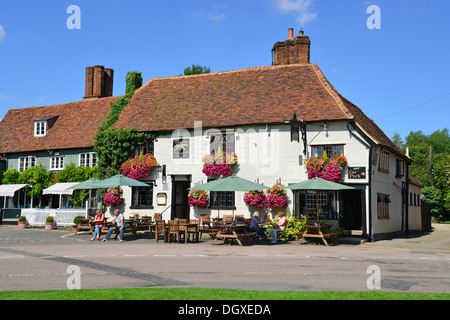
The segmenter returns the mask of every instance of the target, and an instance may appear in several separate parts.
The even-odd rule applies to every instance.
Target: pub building
[[[335,226],[340,226],[352,234],[360,234],[372,241],[403,235],[408,229],[408,205],[405,197],[408,193],[408,167],[411,161],[360,108],[342,96],[328,80],[317,64],[311,61],[311,39],[301,31],[295,37],[293,29],[289,29],[288,39],[275,43],[271,51],[272,65],[244,69],[187,76],[159,77],[151,78],[137,90],[112,127],[155,133],[157,138],[136,149],[136,155],[141,151],[154,154],[159,166],[147,177],[141,179],[148,187],[123,187],[124,202],[119,209],[128,217],[135,214],[152,216],[159,212],[164,220],[179,218],[199,218],[202,213],[214,217],[235,213],[250,218],[256,209],[261,215],[273,213],[271,209],[248,207],[244,201],[244,192],[210,192],[207,208],[191,207],[188,202],[189,189],[218,178],[203,172],[210,154],[236,155],[231,164],[232,174],[271,187],[278,182],[285,186],[307,180],[309,159],[324,157],[345,159],[340,182],[355,189],[342,191],[319,191],[317,200],[315,191],[287,191],[288,204],[284,209],[287,216],[316,218],[318,202],[320,219]],[[66,164],[71,160],[79,165],[95,165],[96,157],[93,147],[93,136],[106,117],[112,96],[112,72],[97,66],[86,70],[86,95],[82,101],[57,106],[10,110],[1,123],[0,130],[9,134],[2,136],[2,153],[8,168],[19,168],[23,159],[34,156],[41,157],[40,162],[59,170],[64,165],[48,160],[58,154]],[[43,137],[34,137],[32,128],[35,120],[59,115]],[[81,117],[88,122],[87,132],[80,133],[76,127]],[[94,76],[103,74],[108,85],[103,89]],[[66,139],[69,131],[73,135],[69,146]]]

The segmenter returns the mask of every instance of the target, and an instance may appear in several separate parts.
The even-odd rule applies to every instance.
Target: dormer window
[[[34,136],[37,137],[44,137],[56,121],[58,117],[59,116],[49,116],[39,119],[35,120],[34,125]]]
[[[34,134],[35,137],[41,137],[46,135],[47,131],[47,121],[36,121],[34,125],[35,125]]]

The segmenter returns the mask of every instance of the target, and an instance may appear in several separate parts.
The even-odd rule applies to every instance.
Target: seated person
[[[251,223],[249,229],[252,231],[257,232],[258,235],[263,236],[264,236],[264,230],[257,225],[262,222],[260,218],[259,217],[259,212],[257,211],[255,211],[251,220]]]

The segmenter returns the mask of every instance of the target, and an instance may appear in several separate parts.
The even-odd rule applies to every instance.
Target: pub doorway
[[[171,219],[189,219],[189,212],[188,197],[190,185],[190,176],[173,176],[172,187],[172,202]]]
[[[363,229],[364,199],[364,192],[360,188],[355,190],[342,190],[342,209],[341,214],[340,227],[348,231],[358,231],[362,233]]]

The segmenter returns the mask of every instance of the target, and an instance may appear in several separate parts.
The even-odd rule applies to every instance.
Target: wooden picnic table
[[[256,235],[256,232],[247,232],[247,224],[218,224],[218,231],[215,235],[213,243],[214,245],[219,238],[223,238],[225,243],[230,239],[236,240],[239,245],[242,246],[240,239],[245,238],[251,241],[253,236]]]
[[[184,240],[185,238],[185,245],[187,242],[189,229],[194,229],[194,237],[198,242],[199,236],[199,223],[195,222],[196,223],[190,222],[186,222],[188,223],[179,223],[179,228],[180,230],[184,230],[185,234]]]
[[[299,243],[303,243],[301,242],[306,238],[320,238],[327,247],[328,245],[328,241],[327,243],[326,238],[328,238],[333,239],[336,244],[337,242],[336,238],[341,234],[339,233],[332,233],[328,231],[332,229],[330,225],[306,225],[306,230],[302,233],[302,237],[299,241]],[[325,230],[329,232],[323,232],[323,229],[327,229]]]

